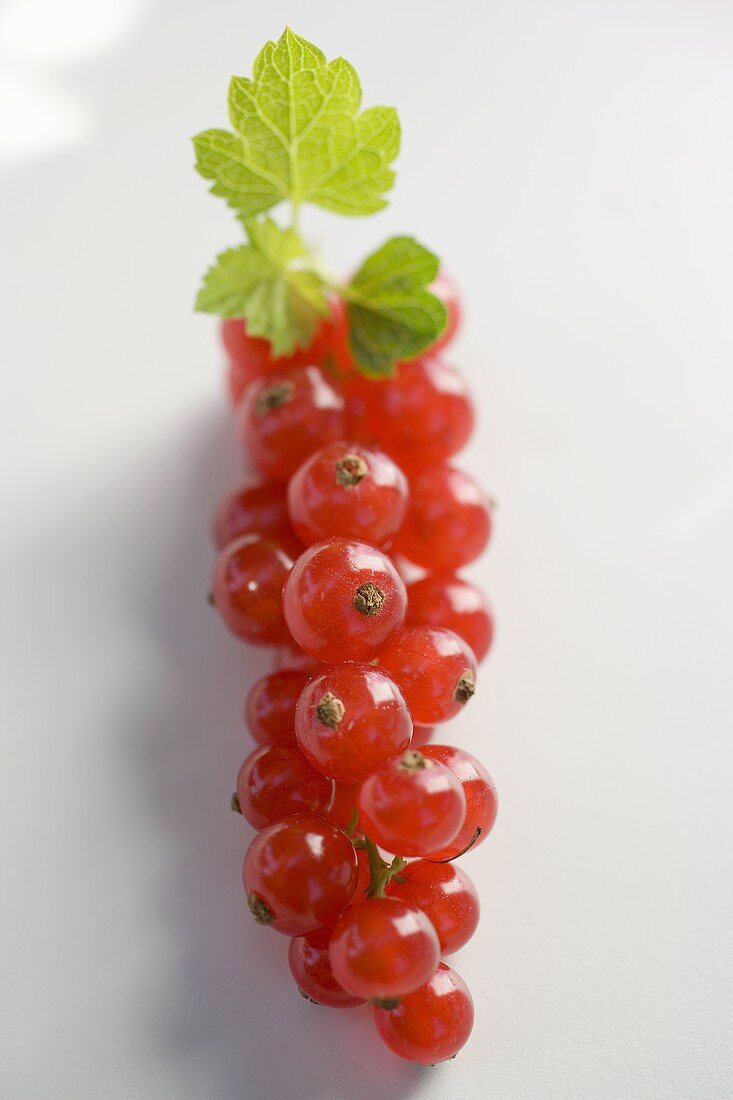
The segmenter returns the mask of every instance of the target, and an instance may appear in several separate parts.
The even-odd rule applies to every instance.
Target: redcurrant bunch
[[[246,902],[254,921],[289,937],[287,960],[302,997],[325,1006],[368,1012],[385,1047],[406,1060],[430,1065],[453,1057],[470,1037],[474,1016],[472,997],[461,977],[441,960],[464,946],[478,928],[479,898],[470,877],[454,861],[486,840],[497,815],[496,789],[486,769],[464,748],[435,742],[435,729],[473,705],[479,666],[493,642],[493,616],[483,592],[460,574],[489,544],[492,503],[459,457],[475,426],[474,407],[467,384],[446,356],[463,314],[457,291],[429,251],[410,238],[395,238],[369,258],[345,288],[324,277],[293,222],[286,230],[267,212],[282,197],[297,206],[310,193],[324,206],[359,215],[378,208],[390,177],[386,135],[372,166],[368,135],[357,166],[347,159],[320,182],[306,179],[312,164],[331,165],[342,149],[328,127],[313,125],[322,83],[311,73],[282,87],[283,66],[320,65],[320,52],[289,32],[262,52],[247,88],[247,110],[233,100],[238,133],[206,132],[197,139],[198,169],[237,211],[249,243],[222,254],[205,279],[198,306],[225,314],[220,332],[229,363],[228,384],[247,477],[221,500],[213,523],[217,557],[210,599],[231,632],[246,643],[272,647],[269,670],[249,686],[243,713],[251,738],[230,803],[254,832],[241,870]],[[268,113],[298,94],[289,125],[308,131],[302,144],[268,122]],[[263,128],[288,140],[286,181],[277,156],[262,169]],[[353,125],[344,106],[343,150],[352,149]]]
[[[247,457],[265,475],[228,494],[217,511],[214,536],[221,553],[214,575],[213,600],[231,630],[247,641],[275,645],[274,669],[249,688],[244,720],[258,746],[242,763],[232,804],[259,833],[248,848],[243,871],[247,903],[256,920],[290,936],[289,966],[302,995],[320,1004],[346,1009],[371,1001],[378,1033],[390,1050],[413,1061],[433,1062],[452,1057],[467,1038],[474,1018],[471,997],[461,978],[439,960],[463,946],[475,931],[480,913],[477,892],[465,871],[450,862],[486,839],[496,816],[496,788],[482,765],[464,749],[432,743],[433,727],[462,711],[476,692],[477,662],[485,657],[493,636],[493,618],[481,590],[454,572],[484,549],[491,527],[490,506],[472,476],[443,462],[465,443],[473,423],[473,409],[460,377],[433,354],[401,366],[395,381],[373,382],[348,371],[340,382],[324,373],[329,348],[321,333],[311,359],[287,363],[273,360],[239,332],[232,366],[249,380],[237,413]],[[407,587],[388,553],[391,546],[428,572]],[[331,361],[345,362],[342,330]],[[345,438],[346,410],[357,439]],[[232,349],[232,328],[224,327],[226,347]],[[454,291],[451,317],[460,315]]]

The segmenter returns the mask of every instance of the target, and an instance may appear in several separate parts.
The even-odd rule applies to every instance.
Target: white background
[[[721,1098],[733,1095],[730,1037],[732,506],[733,8],[724,0],[484,0],[480,2],[188,2],[15,0],[0,5],[2,612],[3,748],[0,811],[5,850],[0,961],[3,1097],[42,1100],[469,1098]],[[331,1013],[303,1003],[289,981],[283,939],[253,926],[243,908],[239,863],[250,832],[226,807],[248,740],[239,716],[246,686],[265,661],[228,637],[205,602],[212,556],[207,523],[216,499],[238,476],[213,321],[190,313],[198,278],[216,251],[237,241],[237,224],[192,171],[189,134],[225,122],[225,85],[287,21],[331,54],[344,53],[362,75],[366,103],[396,103],[406,134],[390,211],[356,222],[313,213],[305,226],[344,271],[393,231],[413,232],[441,253],[465,289],[467,323],[453,357],[467,373],[480,406],[481,428],[467,456],[499,503],[494,545],[474,572],[492,593],[500,629],[476,701],[448,733],[486,761],[501,791],[501,816],[492,839],[465,861],[484,899],[481,930],[455,963],[476,994],[477,1028],[457,1061],[425,1071],[383,1052],[363,1011]]]

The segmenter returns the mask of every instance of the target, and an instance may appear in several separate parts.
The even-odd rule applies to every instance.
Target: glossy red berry
[[[488,499],[476,481],[468,473],[451,466],[439,465],[422,470],[410,479],[410,500],[405,521],[395,541],[395,548],[412,562],[432,571],[458,569],[472,561],[481,554],[488,542],[491,531],[491,514]]]
[[[439,941],[433,925],[419,909],[392,898],[374,898],[355,905],[345,913],[333,930],[329,948],[329,955],[332,971],[338,983],[354,995],[370,1000],[386,1001],[400,998],[418,988],[427,981],[437,965],[439,957]]]
[[[287,482],[265,481],[251,479],[232,491],[221,502],[214,518],[214,540],[218,549],[222,549],[237,538],[249,534],[278,538],[283,536],[289,539],[294,537],[287,506]]]
[[[467,1041],[473,1028],[474,1016],[473,1002],[467,986],[457,973],[445,964],[441,962],[434,974],[424,986],[402,999],[401,1003],[390,1012],[375,1006],[374,1020],[380,1038],[392,1052],[409,1061],[431,1065],[454,1057]]]
[[[460,949],[472,936],[478,924],[480,910],[477,892],[468,875],[455,864],[430,862],[425,860],[417,860],[408,864],[388,885],[388,894],[420,909],[428,916],[435,928],[440,941],[441,955],[447,955]]]
[[[425,570],[411,562],[397,551],[391,548],[390,553],[391,558],[401,577],[408,586],[425,576],[426,572]]]
[[[293,528],[304,544],[311,545],[333,536],[356,538],[375,546],[382,546],[390,542],[402,524],[406,513],[408,492],[407,479],[397,465],[381,451],[355,443],[336,442],[327,445],[307,460],[291,478],[288,488],[288,506]]]
[[[268,827],[255,837],[246,854],[243,867],[243,881],[249,907],[256,921],[288,935],[305,935],[334,923],[352,901],[358,880],[356,852],[349,838],[339,829],[324,819],[306,815],[295,815]]]
[[[345,386],[352,435],[370,444],[378,444],[402,469],[411,470],[441,462],[458,452],[470,437],[474,423],[473,406],[464,382],[460,375],[436,356],[429,353],[421,358],[400,364],[395,377],[383,380],[353,378]]]
[[[342,380],[353,376],[358,372],[350,350],[348,315],[346,304],[343,298],[333,297],[330,303],[331,312],[328,328],[328,348],[323,359],[323,364],[330,374]]]
[[[270,357],[271,346],[266,340],[250,336],[246,330],[244,320],[240,318],[222,319],[221,328],[221,337],[229,359],[228,386],[232,403],[236,405],[247,386],[253,379],[266,372],[271,362]]]
[[[247,757],[241,767],[237,778],[236,791],[240,812],[255,829],[261,829],[294,814],[302,813],[316,815],[325,814],[333,799],[333,785],[331,780],[313,768],[295,745],[266,745],[257,749]]]
[[[357,848],[358,876],[357,887],[354,896],[352,904],[356,904],[365,900],[371,884],[371,871],[367,851],[363,848]]]
[[[452,340],[460,327],[462,311],[459,292],[455,282],[446,274],[441,271],[429,289],[442,301],[446,308],[447,316],[446,327],[430,348],[432,354],[446,347]]]
[[[473,652],[458,635],[447,629],[417,626],[403,628],[381,655],[377,663],[401,688],[415,723],[429,725],[444,722],[456,715],[475,693],[477,663]]]
[[[466,816],[462,827],[451,842],[430,854],[430,858],[436,860],[452,859],[459,855],[470,845],[472,849],[485,840],[495,823],[498,807],[497,791],[493,781],[485,768],[474,756],[462,749],[452,746],[431,744],[422,749],[423,755],[451,769],[463,788],[466,799]]]
[[[264,745],[272,744],[295,743],[295,710],[298,699],[309,678],[308,673],[293,669],[281,669],[268,674],[258,680],[250,689],[245,706],[245,720],[255,740]]]
[[[372,774],[362,783],[358,797],[359,821],[366,835],[378,845],[390,852],[406,856],[425,856],[450,843],[462,827],[466,811],[466,798],[460,783],[450,769],[411,748]]]
[[[291,973],[302,995],[321,1005],[337,1008],[348,1008],[364,1003],[364,998],[354,996],[343,989],[334,977],[329,960],[328,947],[332,931],[329,927],[302,937],[294,937],[289,941],[288,960]]]
[[[414,726],[413,731],[413,736],[411,742],[410,747],[414,749],[419,749],[423,746],[431,742],[435,734],[435,727],[425,726]]]
[[[480,662],[486,655],[492,642],[494,630],[493,616],[483,593],[471,583],[450,573],[434,573],[408,585],[408,600],[407,625],[449,628],[466,642]]]
[[[249,535],[245,535],[226,546],[217,559],[213,577],[213,596],[215,605],[230,630],[239,637],[254,644],[277,644],[286,641],[290,636],[282,613],[282,594],[285,582],[292,568],[294,550],[291,543]]]
[[[334,781],[334,795],[332,803],[326,815],[330,821],[341,828],[346,829],[352,822],[357,806],[358,784],[353,784]],[[357,834],[361,832],[358,828]]]
[[[345,431],[344,401],[316,366],[308,366],[256,380],[245,391],[237,413],[237,423],[240,439],[254,466],[270,478],[287,479],[318,448],[330,441],[343,438]]]
[[[324,662],[335,663],[346,660],[369,661],[382,650],[403,623],[406,611],[406,592],[404,583],[389,558],[378,549],[354,540],[335,538],[309,548],[300,557],[291,573],[283,595],[284,617],[295,641],[307,652]]]
[[[228,385],[232,404],[237,404],[247,386],[258,377],[285,371],[294,367],[320,363],[327,354],[331,339],[330,330],[327,322],[320,326],[310,347],[306,349],[298,348],[289,356],[273,357],[270,343],[266,339],[251,336],[247,333],[244,320],[239,318],[223,319],[221,327],[222,340],[230,361],[228,377]]]
[[[369,664],[345,663],[331,666],[305,687],[297,706],[295,727],[298,744],[312,765],[325,775],[346,783],[358,783],[390,758],[404,751],[411,742],[412,722],[403,694],[386,674]]]
[[[305,672],[312,676],[322,671],[324,664],[298,646],[290,636],[287,642],[277,647],[273,655],[273,667],[274,671],[283,670],[295,670]]]

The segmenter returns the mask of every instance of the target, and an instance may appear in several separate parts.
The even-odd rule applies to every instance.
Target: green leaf
[[[297,264],[308,252],[294,228],[282,230],[271,218],[247,225],[250,243],[222,252],[205,276],[196,301],[196,309],[230,318],[245,317],[249,334],[269,339],[275,356],[289,354],[297,347],[307,347],[312,342],[319,319],[328,313],[326,288],[318,272]]]
[[[444,328],[447,318],[445,305],[427,289],[437,276],[439,261],[435,255],[411,237],[394,237],[368,258],[357,273],[347,291],[350,348],[353,356],[364,373],[374,376],[388,375],[393,373],[399,361],[413,358],[434,342]]]
[[[255,60],[252,78],[233,77],[229,89],[229,116],[234,133],[217,129],[204,131],[193,139],[199,174],[214,181],[211,189],[248,219],[287,199],[296,205],[309,202],[344,215],[367,215],[386,206],[385,194],[393,186],[395,174],[390,166],[400,148],[400,123],[394,108],[379,106],[360,112],[361,86],[354,68],[341,57],[329,62],[319,49],[287,28],[277,42],[268,41]]]

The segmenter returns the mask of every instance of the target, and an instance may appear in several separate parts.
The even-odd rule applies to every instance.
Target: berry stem
[[[352,839],[358,824],[358,809],[354,808],[350,821],[345,830],[346,834]]]
[[[474,845],[478,840],[482,832],[481,826],[478,826],[471,838],[464,848],[455,855],[445,859],[439,860],[430,859],[429,862],[434,863],[450,863],[466,854]]]
[[[367,898],[384,898],[386,888],[393,876],[399,873],[406,866],[406,861],[400,856],[395,856],[389,865],[380,855],[375,843],[365,835],[364,842],[370,869],[370,882],[367,892]]]

